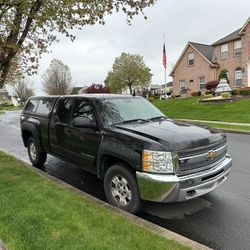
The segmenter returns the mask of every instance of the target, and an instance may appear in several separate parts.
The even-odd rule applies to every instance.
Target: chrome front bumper
[[[137,181],[141,199],[159,202],[176,202],[188,200],[199,196],[203,195],[212,191],[222,184],[227,178],[231,169],[232,165],[232,161],[231,157],[227,154],[224,160],[216,165],[211,169],[207,170],[197,173],[179,177],[175,175],[157,174],[153,174],[142,172],[136,172]]]

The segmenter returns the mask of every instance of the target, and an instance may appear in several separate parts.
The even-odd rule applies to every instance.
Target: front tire
[[[107,200],[111,204],[131,213],[135,214],[140,212],[142,208],[142,203],[135,178],[134,173],[123,164],[115,164],[108,169],[105,175],[104,180],[104,188]]]
[[[45,162],[47,158],[47,154],[43,152],[38,142],[32,137],[31,136],[28,140],[27,146],[29,158],[32,164],[32,165],[37,167],[42,166]]]

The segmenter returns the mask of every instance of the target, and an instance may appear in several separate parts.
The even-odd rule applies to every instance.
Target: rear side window
[[[55,117],[56,121],[62,123],[66,124],[70,124],[71,120],[71,117],[73,109],[73,99],[71,98],[67,98],[59,100],[58,104],[59,106],[57,108],[57,112]]]
[[[39,100],[39,103],[37,108],[36,113],[43,115],[48,115],[52,109],[53,104],[53,100],[52,99],[48,99],[42,100],[43,99]]]
[[[38,102],[40,101],[38,100],[29,100],[25,108],[25,111],[30,112],[36,112]]]

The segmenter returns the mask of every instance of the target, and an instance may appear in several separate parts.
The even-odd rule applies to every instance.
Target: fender
[[[139,170],[140,169],[141,155],[136,151],[130,148],[124,144],[118,141],[113,141],[106,140],[102,141],[97,154],[96,163],[97,175],[99,179],[103,178],[106,166],[103,163],[103,158],[106,157],[110,157],[115,158],[118,160],[115,162],[119,162],[119,160],[126,163],[130,167],[135,170]]]
[[[27,140],[24,135],[23,132],[24,130],[30,132],[33,136],[37,140],[43,150],[42,140],[41,142],[40,128],[40,124],[38,120],[31,118],[29,119],[32,119],[32,123],[27,121],[22,122],[22,126],[21,128],[22,132],[22,136],[23,142],[26,148],[27,146]]]

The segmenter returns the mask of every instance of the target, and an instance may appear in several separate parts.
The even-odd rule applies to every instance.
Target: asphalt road
[[[233,159],[233,169],[227,181],[215,191],[202,197],[187,202],[172,204],[166,204],[146,203],[144,211],[139,216],[143,218],[189,238],[215,249],[250,249],[250,135],[228,134],[228,144],[229,152]],[[80,189],[105,201],[105,198],[102,183],[93,175],[62,161],[50,156],[44,167],[44,171],[71,184]],[[0,116],[0,147],[6,151],[25,161],[29,162],[26,150],[23,146],[20,135],[19,122],[19,111],[13,111]]]

